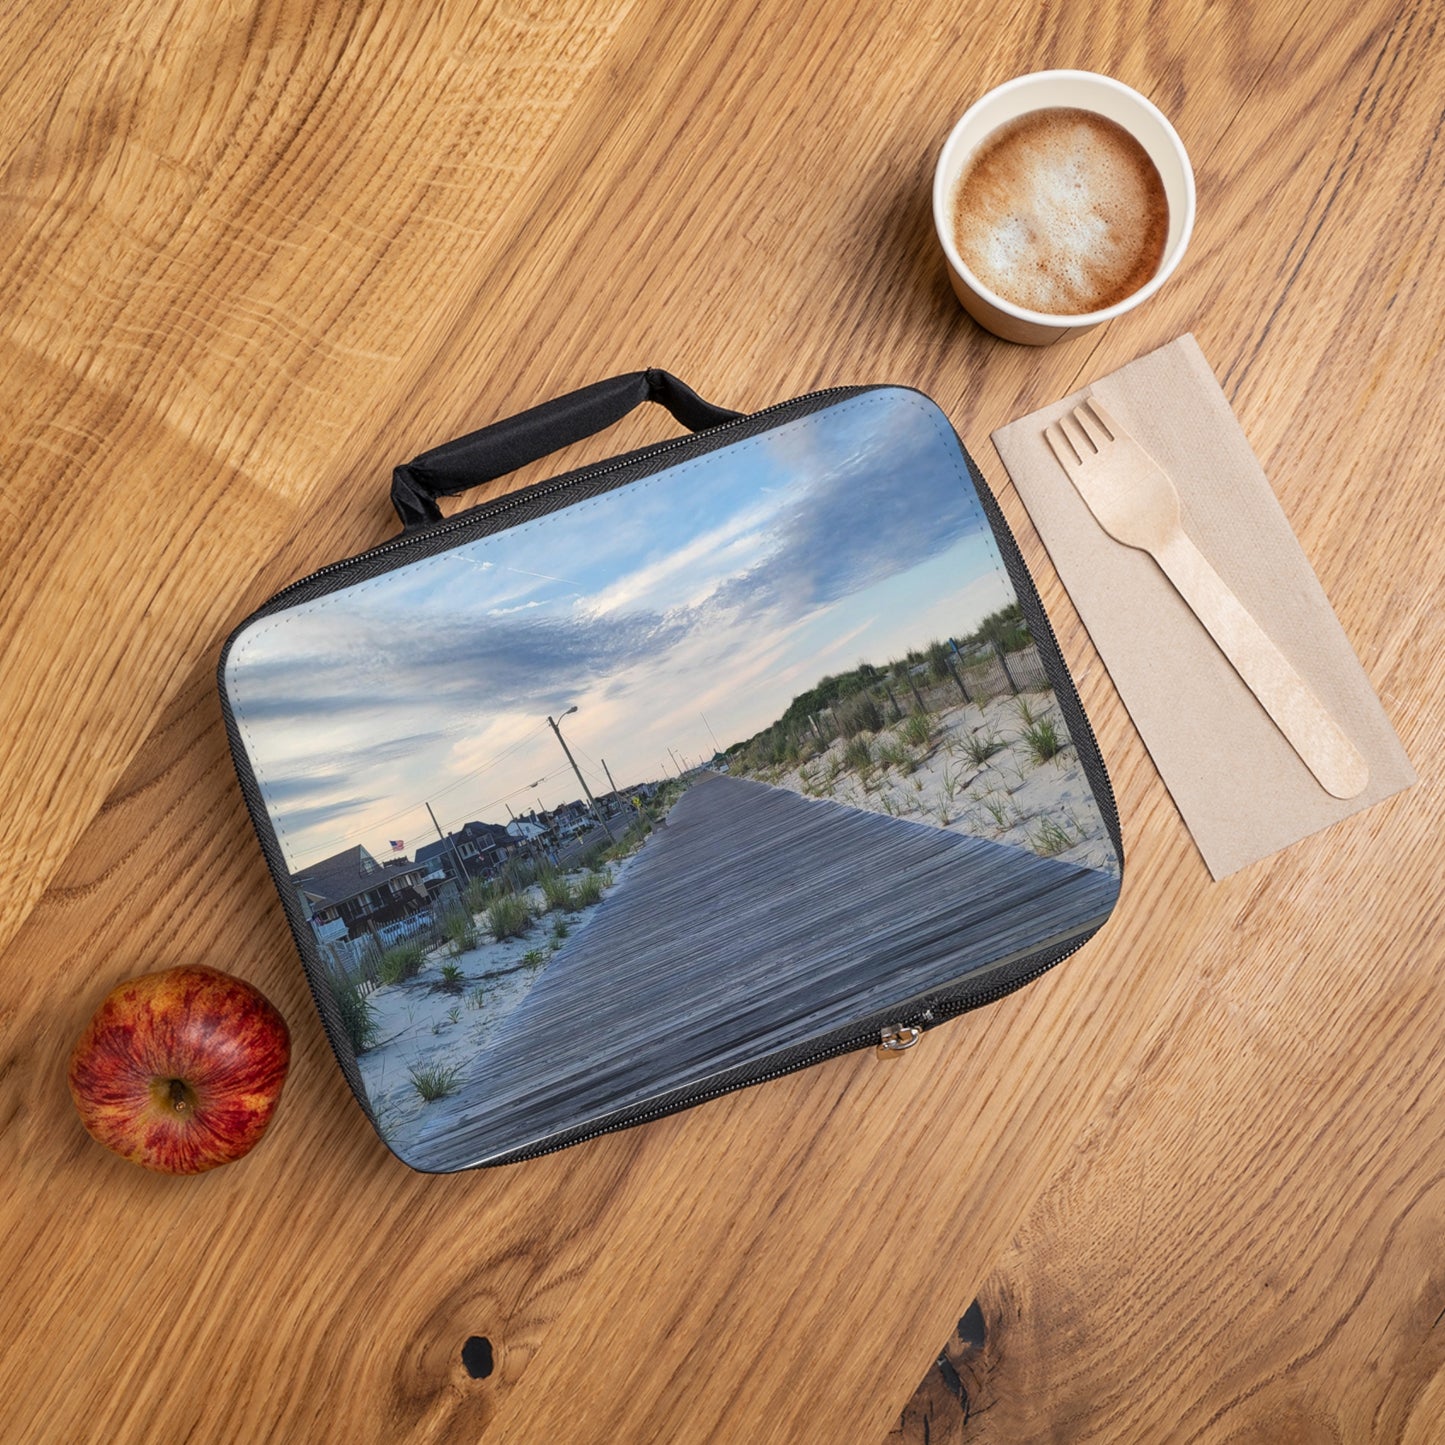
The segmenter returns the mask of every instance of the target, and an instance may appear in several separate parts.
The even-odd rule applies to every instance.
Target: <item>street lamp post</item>
[[[572,705],[555,720],[549,715],[547,720],[572,767],[594,813],[603,827],[610,841],[616,841],[605,816],[593,797],[585,779],[570,750],[560,728],[560,720],[578,711],[577,705]]]

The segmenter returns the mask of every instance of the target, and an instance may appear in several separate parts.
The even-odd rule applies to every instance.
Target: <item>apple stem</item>
[[[186,1112],[189,1106],[187,1087],[183,1081],[173,1077],[169,1082],[170,1096],[173,1108],[178,1112]]]

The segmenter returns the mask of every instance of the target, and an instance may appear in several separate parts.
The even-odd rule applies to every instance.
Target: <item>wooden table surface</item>
[[[62,1441],[371,1440],[563,1442],[1438,1441],[1445,1438],[1445,1012],[1440,855],[1442,476],[1445,7],[1440,0],[1162,0],[1128,3],[575,0],[382,6],[346,0],[76,0],[6,5],[0,30],[4,353],[0,715],[0,1121],[1,1439]],[[389,468],[427,446],[576,385],[650,364],[670,368],[718,403],[750,410],[825,384],[888,381],[922,387],[949,412],[1017,529],[1112,769],[1130,858],[1119,911],[1088,951],[1007,1001],[939,1028],[896,1065],[863,1053],[520,1166],[438,1178],[409,1173],[374,1138],[329,1054],[233,778],[213,682],[227,630],[283,583],[391,535]],[[1419,786],[1218,884],[1211,882],[991,448],[990,431],[1188,330],[1200,340],[1421,776]],[[1140,311],[1045,351],[991,340],[956,307],[930,230],[930,170],[948,127],[976,94],[1013,74],[1054,65],[1102,69],[1146,92],[1175,120],[1197,167],[1199,225],[1178,275]],[[258,982],[292,1022],[295,1063],[273,1131],[246,1161],[192,1181],[150,1175],[106,1154],[80,1130],[63,1083],[69,1045],[108,986],[134,972],[202,959]],[[668,432],[655,409],[556,464],[597,458]]]

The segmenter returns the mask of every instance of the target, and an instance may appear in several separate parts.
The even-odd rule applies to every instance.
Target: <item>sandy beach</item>
[[[995,697],[983,703],[948,702],[925,715],[912,714],[875,733],[862,733],[852,743],[840,737],[794,766],[732,771],[813,797],[825,797],[863,809],[915,820],[1116,874],[1119,868],[1104,824],[1052,691]],[[1049,756],[1043,756],[1056,741],[1060,747]]]

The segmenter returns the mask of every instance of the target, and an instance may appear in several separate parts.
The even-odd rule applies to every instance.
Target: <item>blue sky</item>
[[[820,677],[966,632],[1014,597],[948,427],[932,405],[909,393],[869,394],[627,487],[255,623],[232,650],[226,676],[233,706],[292,870],[361,842],[380,857],[399,838],[409,853],[437,836],[424,805],[429,800],[443,829],[559,804],[582,793],[545,718],[578,707],[561,725],[593,792],[609,790],[602,761],[622,788],[674,772],[669,748],[690,764],[765,727]]]

